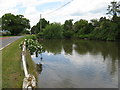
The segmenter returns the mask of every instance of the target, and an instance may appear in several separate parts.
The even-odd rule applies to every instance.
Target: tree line
[[[110,5],[108,5],[107,11],[109,11],[105,14],[108,14],[112,16],[112,18],[101,17],[100,19],[93,19],[89,21],[88,21],[84,19],[80,19],[80,20],[73,23],[73,19],[66,20],[64,23],[65,24],[55,23],[51,23],[44,18],[40,19],[38,23],[31,28],[31,32],[32,34],[36,34],[38,38],[54,39],[57,38],[76,38],[87,39],[104,40],[118,40],[120,39],[119,35],[120,37],[120,2],[113,1]],[[11,32],[11,35],[18,35],[22,33],[29,33],[27,29],[30,29],[30,21],[22,15],[16,15],[9,13],[8,13],[4,15],[0,18],[0,21],[2,18],[2,24],[1,23],[0,27],[2,26],[2,30],[7,30]]]
[[[36,35],[40,38],[54,39],[57,38],[76,38],[87,39],[104,40],[116,40],[120,39],[120,15],[119,17],[120,13],[120,3],[118,2],[113,1],[109,6],[108,4],[108,8],[107,11],[109,11],[105,14],[108,14],[112,16],[112,18],[107,19],[106,17],[102,17],[99,19],[93,19],[89,21],[82,19],[78,20],[74,24],[72,19],[68,20],[65,21],[64,24],[56,23],[49,23],[49,21],[45,20],[45,18],[40,19],[40,20],[36,25],[31,28],[31,32],[34,34],[38,34]],[[40,27],[41,25],[41,29]]]
[[[30,29],[30,21],[22,15],[16,15],[9,13],[6,14],[1,17],[2,21],[1,26],[2,26],[2,30],[5,30],[10,31],[11,35],[18,35],[22,33],[27,33],[28,32],[27,29]]]

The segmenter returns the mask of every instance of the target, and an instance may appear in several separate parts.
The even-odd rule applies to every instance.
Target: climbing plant
[[[23,43],[26,42],[26,48],[31,54],[32,56],[35,52],[36,57],[38,57],[38,53],[39,54],[45,51],[42,46],[37,40],[29,39],[24,39],[26,40],[22,41],[20,45],[19,45],[22,50]]]

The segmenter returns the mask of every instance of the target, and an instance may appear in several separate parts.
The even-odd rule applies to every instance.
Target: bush
[[[37,39],[36,35],[29,35],[25,37],[27,38],[25,39],[31,39],[36,40]]]
[[[68,31],[64,31],[63,36],[66,38],[72,38],[74,33],[73,31],[67,30]]]
[[[62,26],[60,24],[56,23],[52,23],[52,24],[46,26],[45,30],[43,32],[44,38],[50,39],[61,38],[63,37],[63,33]]]
[[[36,36],[38,39],[41,38],[45,37],[44,36],[43,32],[39,32]]]

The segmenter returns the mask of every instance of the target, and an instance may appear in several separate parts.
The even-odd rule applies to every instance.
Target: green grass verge
[[[2,51],[0,51],[0,90],[1,90],[2,86]]]
[[[34,66],[36,66],[34,62],[33,62],[30,54],[27,50],[26,55],[26,57],[28,70],[29,73],[35,76],[36,80],[37,78],[37,74],[36,67]]]
[[[11,44],[7,47],[2,50],[2,88],[21,88],[22,86],[24,75],[22,66],[21,55],[21,49],[19,48],[19,44],[25,39],[23,38],[20,39]],[[33,62],[30,56],[29,52],[27,52],[27,56],[26,54],[28,65],[29,65],[28,68],[29,66],[28,70],[29,68],[28,72],[29,70],[31,75],[32,74],[36,76],[37,76],[35,69],[34,63]],[[26,36],[29,37],[31,36]]]
[[[15,37],[11,35],[12,36],[0,36],[1,37]]]

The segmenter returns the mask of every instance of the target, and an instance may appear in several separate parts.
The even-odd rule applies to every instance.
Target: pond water
[[[118,88],[118,58],[119,60],[118,51],[118,43],[116,42],[93,41],[85,40],[42,40],[44,41],[40,41],[45,50],[45,52],[41,54],[38,55],[38,57],[34,57],[37,55],[31,55],[31,56],[33,60],[37,65],[37,69],[39,74],[38,77],[38,83],[37,83],[39,88]]]

